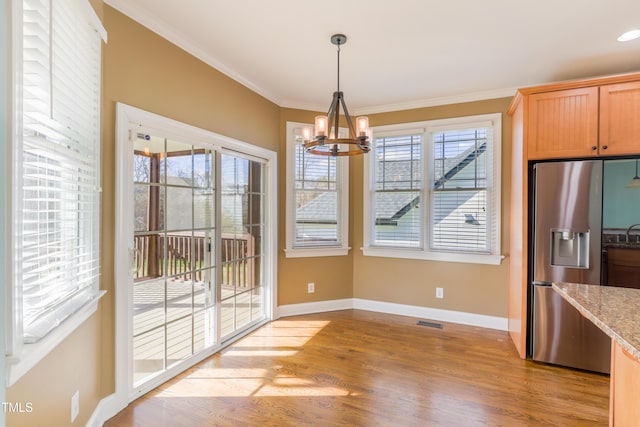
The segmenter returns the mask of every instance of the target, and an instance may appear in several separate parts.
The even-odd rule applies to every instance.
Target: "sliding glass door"
[[[130,273],[131,307],[129,322],[131,326],[130,341],[131,391],[139,394],[169,378],[191,361],[201,359],[229,340],[265,320],[265,204],[266,199],[265,162],[248,156],[224,154],[219,150],[202,144],[193,144],[164,137],[159,133],[136,133],[131,147],[133,156],[132,185],[132,264]]]

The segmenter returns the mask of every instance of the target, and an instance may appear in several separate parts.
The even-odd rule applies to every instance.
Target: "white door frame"
[[[156,383],[150,382],[148,386],[134,395],[131,385],[132,371],[132,290],[129,284],[133,281],[131,271],[132,259],[131,236],[133,236],[132,203],[130,196],[133,192],[133,182],[131,178],[133,167],[133,144],[129,129],[153,129],[153,133],[163,137],[206,144],[219,152],[227,150],[265,160],[265,179],[266,191],[265,212],[266,216],[264,261],[265,293],[265,308],[266,322],[276,317],[277,290],[277,153],[272,151],[189,125],[118,102],[116,108],[116,189],[114,262],[115,269],[115,393],[113,397],[111,411],[118,411],[126,407],[128,403],[166,380],[162,379]],[[173,375],[177,374],[221,349],[221,342],[214,347],[195,358],[190,358],[179,363],[166,371]]]

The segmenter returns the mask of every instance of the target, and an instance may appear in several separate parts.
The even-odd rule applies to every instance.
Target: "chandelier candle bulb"
[[[307,127],[306,127],[302,129],[302,138],[305,143],[311,140],[311,129]]]
[[[368,136],[369,128],[369,121],[368,117],[364,116],[361,116],[356,118],[357,127],[358,131],[358,136],[361,137]]]
[[[325,137],[327,134],[327,129],[328,117],[326,116],[316,116],[315,118],[315,122],[316,136],[321,137]]]

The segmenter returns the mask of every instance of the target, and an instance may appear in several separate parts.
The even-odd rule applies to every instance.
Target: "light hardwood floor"
[[[606,426],[608,422],[609,377],[520,360],[506,332],[445,323],[441,329],[415,325],[419,319],[357,310],[345,310],[285,318],[272,322],[129,405],[126,409],[106,423],[105,427],[128,426],[343,426]]]

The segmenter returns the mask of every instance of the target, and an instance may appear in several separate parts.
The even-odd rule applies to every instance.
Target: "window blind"
[[[493,148],[490,143],[493,141],[492,126],[478,128],[450,130],[431,133],[432,153],[431,159],[432,169],[431,214],[430,218],[432,231],[430,246],[432,250],[452,250],[468,252],[491,253],[494,243],[492,239],[495,234],[492,228],[496,221],[492,221],[492,182]]]
[[[423,231],[422,209],[421,205],[423,181],[422,162],[422,138],[421,134],[404,135],[376,138],[374,144],[374,184],[372,202],[372,206],[374,218],[373,244],[379,246],[408,247],[421,247]]]
[[[340,216],[341,206],[339,170],[336,157],[312,155],[306,152],[300,140],[295,143],[294,189],[295,205],[295,234],[293,244],[293,248],[308,247],[339,246],[342,242]]]
[[[22,190],[18,195],[18,231],[16,263],[17,293],[22,296],[22,330],[25,344],[36,342],[98,294],[99,264],[99,201],[100,151],[99,140],[100,58],[101,38],[88,13],[86,0],[25,0],[23,4],[22,99],[22,141],[18,142],[21,159],[17,167]]]

